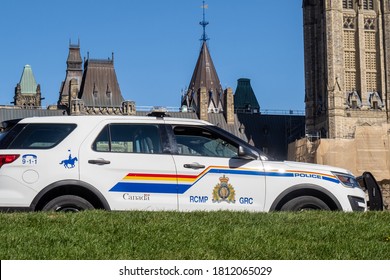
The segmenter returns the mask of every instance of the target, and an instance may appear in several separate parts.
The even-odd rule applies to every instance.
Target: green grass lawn
[[[390,260],[390,212],[343,213],[339,212],[322,212],[316,211],[296,213],[279,212],[269,213],[225,212],[139,212],[135,211],[123,212],[87,211],[78,213],[0,213],[0,259],[22,260],[27,259],[100,259],[104,260],[113,259],[178,259],[182,260],[195,259],[205,260],[226,259],[252,260],[259,259],[281,260],[288,259],[354,260],[359,259]]]

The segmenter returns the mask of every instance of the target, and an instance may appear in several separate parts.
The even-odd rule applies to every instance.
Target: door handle
[[[110,161],[102,159],[99,159],[95,160],[88,160],[88,163],[93,164],[101,165],[110,164]]]
[[[185,164],[183,165],[185,169],[186,168],[197,169],[201,169],[205,168],[205,166],[198,163],[193,163],[189,164]]]

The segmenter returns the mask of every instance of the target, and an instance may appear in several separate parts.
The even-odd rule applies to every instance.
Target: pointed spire
[[[203,0],[203,19],[200,23],[203,27],[202,45],[196,65],[186,94],[182,97],[182,101],[181,105],[193,110],[199,114],[199,90],[205,87],[208,98],[207,108],[216,111],[222,110],[222,98],[223,90],[211,57],[207,44],[208,37],[206,36],[205,27],[209,24],[205,19],[205,9],[208,7]]]

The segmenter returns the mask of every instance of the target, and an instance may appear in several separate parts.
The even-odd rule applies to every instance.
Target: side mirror
[[[241,146],[239,146],[238,151],[238,155],[239,157],[244,159],[255,160],[259,159],[259,154],[255,151],[247,147]]]

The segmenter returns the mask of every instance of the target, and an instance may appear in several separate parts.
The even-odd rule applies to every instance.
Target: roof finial
[[[203,27],[203,34],[201,39],[204,43],[205,42],[210,39],[207,37],[206,30],[206,26],[210,23],[205,20],[205,9],[209,8],[208,7],[208,4],[205,4],[205,1],[203,0],[203,6],[202,4],[203,14],[203,22],[202,20],[199,24]]]

